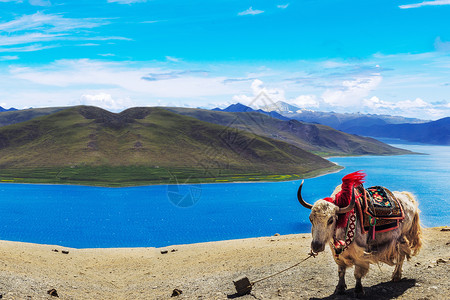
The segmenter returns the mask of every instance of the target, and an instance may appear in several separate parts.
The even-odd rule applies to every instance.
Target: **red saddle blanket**
[[[375,232],[386,232],[398,228],[400,221],[404,219],[404,212],[401,204],[392,193],[392,192],[383,187],[375,186],[366,189],[361,185],[355,189],[356,205],[356,211],[364,234],[375,227]]]

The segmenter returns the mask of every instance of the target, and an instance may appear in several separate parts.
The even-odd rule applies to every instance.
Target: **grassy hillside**
[[[0,111],[0,127],[27,121],[37,117],[48,115],[64,109],[64,107],[52,107],[50,108],[36,108],[20,110],[6,111]]]
[[[76,183],[107,185],[131,185],[149,183],[159,183],[177,180],[183,182],[202,182],[260,180],[279,180],[302,177],[314,173],[337,168],[334,164],[317,156],[285,142],[256,135],[249,132],[201,121],[187,116],[183,116],[160,108],[131,108],[117,115],[95,107],[80,106],[66,109],[50,115],[36,118],[32,120],[0,128],[0,180],[6,181],[21,182]]]
[[[405,150],[393,147],[374,139],[345,133],[324,125],[304,123],[294,120],[284,121],[254,112],[225,112],[186,108],[166,108],[169,110],[177,113],[194,117],[200,120],[208,122],[236,128],[289,143],[308,151],[324,156],[349,155],[386,155],[407,154],[412,152]]]

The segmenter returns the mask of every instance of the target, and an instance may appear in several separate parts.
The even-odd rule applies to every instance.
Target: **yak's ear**
[[[299,187],[297,194],[298,199],[300,203],[300,204],[309,209],[310,209],[314,206],[310,204],[303,200],[301,193],[302,188],[304,181],[303,179],[302,182]]]

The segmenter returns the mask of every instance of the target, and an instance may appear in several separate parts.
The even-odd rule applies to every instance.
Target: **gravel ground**
[[[232,280],[245,276],[253,281],[293,265],[307,256],[311,239],[309,234],[299,234],[176,246],[161,248],[87,249],[71,249],[58,246],[41,245],[4,241],[0,242],[0,293],[4,299],[59,299],[46,293],[52,289],[56,290],[60,299],[231,299],[352,299],[354,283],[353,268],[349,269],[346,275],[348,290],[345,296],[332,296],[338,280],[336,265],[329,249],[304,263],[281,274],[256,284],[249,295],[237,298]],[[445,228],[429,228],[424,230],[424,245],[420,254],[404,264],[403,279],[395,283],[389,281],[394,268],[383,264],[371,266],[369,273],[362,281],[366,294],[365,299],[450,299],[449,271],[450,245],[450,232]],[[182,290],[181,295],[171,298],[174,289]],[[65,255],[61,250],[70,251]]]

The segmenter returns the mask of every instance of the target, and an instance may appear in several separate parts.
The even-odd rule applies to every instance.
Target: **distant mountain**
[[[450,116],[436,121],[419,124],[386,124],[382,125],[360,126],[349,127],[347,131],[368,136],[392,138],[396,138],[408,141],[440,145],[450,145]]]
[[[282,115],[275,111],[265,111],[261,109],[255,110],[250,107],[244,105],[240,103],[236,103],[238,104],[233,104],[224,109],[216,108],[212,110],[214,111],[235,112],[256,112],[261,113],[280,120],[288,120],[290,119]]]
[[[285,121],[270,117],[255,111],[247,112],[237,112],[215,111],[199,109],[181,108],[165,108],[171,111],[180,114],[196,118],[203,121],[248,131],[258,135],[268,137],[289,143],[303,149],[323,156],[342,155],[384,155],[407,154],[412,152],[406,150],[395,148],[374,139],[353,135],[336,130],[328,126],[304,123],[294,120]]]
[[[20,110],[12,109],[6,111],[0,112],[0,127],[3,126],[14,124],[27,121],[35,118],[48,115],[64,109],[64,107],[54,107],[50,108],[36,108]]]
[[[34,181],[36,177],[54,178],[76,178],[88,184],[99,181],[108,182],[128,182],[135,184],[144,178],[153,178],[157,181],[168,174],[164,169],[171,170],[179,178],[205,180],[215,180],[211,177],[244,175],[235,178],[245,178],[268,174],[296,174],[297,178],[311,172],[322,172],[326,170],[337,169],[336,165],[318,156],[285,142],[261,136],[245,131],[205,122],[160,108],[132,108],[116,114],[95,107],[81,106],[67,109],[28,121],[0,128],[0,179],[8,174],[8,178],[27,178]],[[131,170],[124,178],[118,176]],[[60,168],[66,176],[60,175]]]
[[[278,101],[273,105],[265,109],[268,111],[276,111],[288,118],[309,123],[316,123],[329,126],[342,131],[349,132],[347,129],[357,126],[362,126],[409,123],[423,123],[428,121],[412,118],[407,118],[399,116],[352,113],[347,113],[325,112],[302,109],[282,101]]]
[[[264,108],[265,111],[276,111],[282,113],[294,113],[302,109],[294,105],[281,101],[277,101],[277,102]]]
[[[6,109],[0,106],[0,112],[15,111],[17,111],[17,109],[13,108]]]

